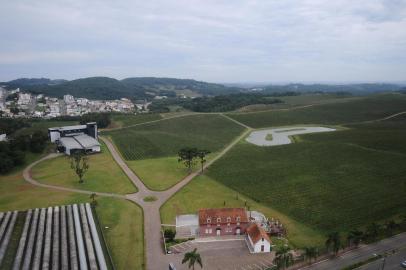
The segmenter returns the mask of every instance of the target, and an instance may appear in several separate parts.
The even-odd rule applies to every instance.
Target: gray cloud
[[[235,1],[195,0],[159,1],[82,1],[78,0],[56,1],[47,0],[39,1],[22,0],[1,2],[0,31],[2,41],[0,45],[0,81],[23,76],[44,76],[54,78],[73,78],[97,75],[103,75],[121,78],[128,76],[170,76],[215,81],[375,81],[405,80],[406,60],[406,1],[400,0],[339,0],[333,1],[313,0],[295,1],[291,0]]]

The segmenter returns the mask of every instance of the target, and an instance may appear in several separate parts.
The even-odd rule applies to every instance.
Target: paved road
[[[384,263],[383,259],[380,259],[371,263],[358,268],[360,270],[381,270],[383,266],[385,270],[390,270],[405,269],[400,266],[400,262],[406,261],[406,248],[402,249],[398,252],[392,255],[387,256]]]
[[[353,264],[357,262],[366,260],[375,254],[383,254],[386,252],[396,249],[401,249],[406,247],[406,233],[403,233],[387,239],[386,239],[370,245],[366,245],[342,255],[334,259],[324,261],[320,263],[314,264],[308,267],[302,268],[308,270],[322,270],[326,269],[333,270],[339,270],[345,267]],[[384,269],[390,269],[389,267]]]

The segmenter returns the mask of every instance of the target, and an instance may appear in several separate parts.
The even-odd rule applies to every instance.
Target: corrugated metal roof
[[[90,148],[96,146],[100,146],[100,143],[95,139],[94,138],[87,135],[81,134],[83,135],[74,136],[73,138],[81,145],[85,148]]]
[[[65,148],[70,149],[83,149],[83,147],[73,138],[75,137],[63,137],[59,139],[60,142]]]

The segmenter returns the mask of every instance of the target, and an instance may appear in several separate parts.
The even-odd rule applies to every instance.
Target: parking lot
[[[173,262],[178,270],[188,269],[186,264],[182,266],[181,261],[185,253],[191,251],[196,248],[202,259],[203,263],[203,269],[237,270],[264,270],[269,268],[273,265],[272,263],[274,256],[274,252],[261,254],[250,254],[244,239],[232,239],[228,240],[220,240],[204,242],[192,241],[184,242],[170,249],[175,253],[167,256],[173,258]],[[195,269],[199,269],[198,265]]]

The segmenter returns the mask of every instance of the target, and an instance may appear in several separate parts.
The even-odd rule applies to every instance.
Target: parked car
[[[404,268],[406,268],[406,260],[402,262],[401,263],[400,265]]]

